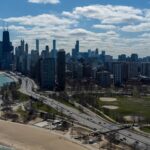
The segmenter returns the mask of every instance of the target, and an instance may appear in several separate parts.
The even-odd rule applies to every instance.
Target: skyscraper
[[[75,46],[76,47],[72,49],[72,57],[75,59],[77,59],[79,54],[80,48],[80,43],[77,39]]]
[[[120,62],[116,62],[114,63],[113,64],[113,69],[114,81],[114,85],[119,86],[122,84],[122,63]]]
[[[28,72],[28,44],[26,42],[25,46],[25,50],[24,59],[24,64],[25,70],[24,68],[25,72],[23,73],[27,74]]]
[[[137,62],[130,62],[126,65],[128,65],[128,79],[132,79],[133,78],[138,77],[139,73],[139,63]]]
[[[1,69],[2,57],[2,42],[0,40],[0,67]]]
[[[24,53],[25,47],[25,41],[23,40],[21,40],[21,47],[20,52],[21,50],[21,55],[25,54]]]
[[[36,39],[36,49],[38,52],[39,54],[39,39]]]
[[[105,62],[105,58],[106,54],[105,56],[105,51],[102,51],[101,55],[101,59],[103,63]]]
[[[150,62],[143,62],[141,68],[142,66],[141,70],[141,74],[144,76],[150,77]]]
[[[31,77],[35,79],[37,75],[39,65],[38,67],[39,55],[39,54],[37,50],[32,50],[31,53],[31,58],[30,71]]]
[[[57,53],[56,44],[56,40],[53,40],[53,47],[51,51],[51,58],[52,58],[56,59],[57,57]]]
[[[11,70],[12,69],[13,59],[13,47],[11,41],[10,43],[9,31],[4,30],[3,33],[2,49],[2,69],[7,70]]]
[[[65,58],[65,52],[62,48],[62,50],[59,50],[57,54],[57,90],[60,91],[64,91],[65,89],[65,69],[66,65]]]
[[[40,72],[41,76],[40,74],[41,80],[40,78],[41,82],[41,87],[45,89],[54,90],[55,86],[55,59],[53,58],[44,58],[46,59],[41,59],[40,62]]]
[[[133,53],[132,55],[131,53],[131,61],[134,62],[138,62],[138,54]]]
[[[77,39],[75,47],[77,54],[79,53],[79,41]]]
[[[48,54],[49,52],[49,47],[50,46],[46,45],[45,49],[47,52]]]
[[[103,87],[105,87],[105,88],[110,86],[111,84],[111,80],[110,73],[107,71],[99,71],[101,72],[97,72],[96,75],[96,79],[98,83],[99,84]]]
[[[20,73],[21,71],[24,75],[25,73],[25,41],[23,40],[21,40],[20,53],[20,57],[19,55],[20,59],[20,62],[19,62],[21,66],[21,68]]]
[[[124,54],[122,54],[118,56],[118,61],[125,62],[126,60],[126,55]]]
[[[53,49],[57,50],[56,49],[56,40],[53,40]]]
[[[25,53],[28,54],[29,47],[27,43],[25,45]]]

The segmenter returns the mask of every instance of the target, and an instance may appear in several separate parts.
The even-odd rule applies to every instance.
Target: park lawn
[[[20,102],[24,102],[29,100],[30,99],[29,96],[22,93],[18,91],[16,91],[16,100],[17,98]]]
[[[19,107],[17,111],[17,112],[24,121],[27,120],[28,116],[28,115],[27,111],[22,110],[22,107]]]
[[[75,108],[75,105],[72,103],[68,101],[64,100],[60,99],[62,100],[57,101],[62,103],[63,103],[63,104],[73,108]]]
[[[48,113],[59,114],[59,112],[51,107],[48,106],[40,102],[36,102],[34,103],[33,104],[33,108],[37,110],[44,111]]]
[[[140,129],[145,132],[150,133],[150,126],[144,126],[146,127],[141,127]]]
[[[117,99],[117,101],[113,102],[105,102],[99,101],[99,106],[108,105],[112,105],[120,107],[118,108],[120,109],[113,110],[109,110],[108,116],[113,117],[115,120],[116,118],[114,117],[118,115],[116,114],[118,114],[123,117],[123,116],[130,115],[136,115],[141,116],[145,118],[150,119],[150,98],[144,98],[146,97],[140,98],[136,98],[124,96],[119,96],[121,97],[116,97]]]

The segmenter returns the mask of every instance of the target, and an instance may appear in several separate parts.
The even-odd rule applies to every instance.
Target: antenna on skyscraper
[[[3,31],[5,31],[5,21],[3,21]]]
[[[8,22],[6,22],[6,28],[8,32]]]

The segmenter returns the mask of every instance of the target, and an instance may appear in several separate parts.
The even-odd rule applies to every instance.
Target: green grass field
[[[33,102],[33,108],[36,110],[44,111],[48,113],[59,114],[59,112],[51,107],[48,106],[44,104],[39,102],[35,102],[34,104]]]
[[[145,132],[150,133],[150,126],[146,126],[148,127],[141,127],[140,129]]]
[[[118,116],[120,118],[126,116],[139,116],[144,117],[145,120],[149,120],[150,122],[150,98],[144,98],[146,97],[140,98],[136,98],[124,96],[120,97],[116,97],[117,99],[117,101],[113,102],[103,102],[99,100],[99,105],[100,109],[106,113],[108,115],[114,119],[117,120]],[[120,109],[112,110],[108,110],[106,111],[100,107],[104,105],[112,105],[120,107],[118,108]]]

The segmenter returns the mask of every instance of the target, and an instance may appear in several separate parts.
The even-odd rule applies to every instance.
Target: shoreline
[[[5,75],[13,81],[11,82],[18,82],[17,78],[14,77],[8,73],[4,72],[1,72],[0,74],[4,74]]]
[[[10,150],[16,150],[12,147],[10,147],[10,146],[0,142],[0,148],[2,148]]]

